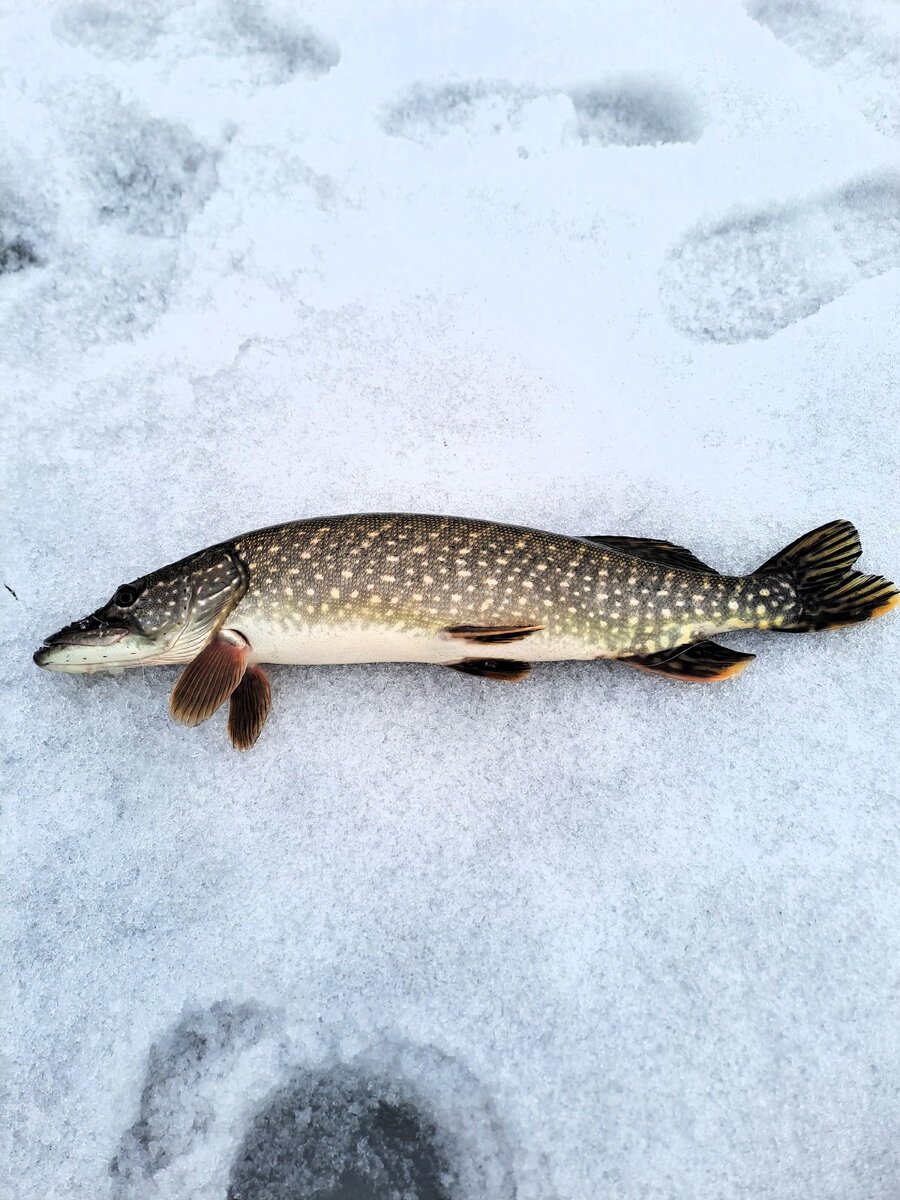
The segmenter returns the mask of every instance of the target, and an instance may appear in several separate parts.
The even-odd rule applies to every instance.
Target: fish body
[[[796,593],[787,577],[726,577],[701,567],[691,571],[635,557],[596,541],[472,519],[398,514],[374,514],[295,522],[245,535],[231,543],[249,573],[249,586],[230,620],[252,643],[254,660],[263,663],[342,663],[398,661],[446,664],[460,659],[460,639],[446,633],[457,628],[530,628],[526,651],[531,662],[651,654],[729,630],[787,624],[799,614]]]
[[[889,581],[850,570],[861,550],[855,528],[841,520],[806,534],[748,576],[724,576],[669,541],[600,535],[577,537],[468,518],[407,514],[363,514],[301,520],[248,533],[206,549],[119,588],[107,605],[49,638],[34,658],[42,667],[73,672],[176,663],[190,664],[173,692],[171,714],[193,725],[231,698],[231,738],[240,747],[255,741],[272,701],[261,664],[412,662],[439,664],[500,681],[525,678],[533,661],[610,658],[662,674],[696,680],[723,678],[741,671],[753,657],[715,645],[708,639],[736,629],[799,631],[865,620],[895,606],[899,595]]]

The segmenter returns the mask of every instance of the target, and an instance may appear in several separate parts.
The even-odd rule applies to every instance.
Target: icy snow
[[[887,1200],[900,1192],[899,620],[809,637],[735,636],[727,641],[760,657],[738,681],[690,688],[603,663],[546,666],[515,688],[412,666],[272,669],[275,710],[255,751],[230,750],[220,716],[192,731],[168,721],[169,669],[79,678],[38,673],[29,657],[43,635],[105,601],[119,583],[220,538],[282,519],[365,509],[452,511],[573,532],[663,535],[727,570],[749,569],[809,527],[845,515],[861,528],[866,568],[900,576],[900,178],[897,173],[896,8],[883,3],[667,0],[499,4],[76,0],[7,6],[4,30],[6,140],[0,155],[0,321],[6,421],[3,641],[6,1070],[0,1193],[15,1200],[360,1198],[594,1200],[599,1197]]]

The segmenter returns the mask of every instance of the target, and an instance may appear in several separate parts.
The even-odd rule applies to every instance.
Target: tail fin
[[[857,530],[847,521],[839,520],[824,525],[799,538],[759,567],[756,574],[787,574],[794,583],[803,609],[796,623],[777,627],[790,632],[817,630],[857,623],[879,616],[900,603],[900,592],[887,579],[850,570],[862,552]]]

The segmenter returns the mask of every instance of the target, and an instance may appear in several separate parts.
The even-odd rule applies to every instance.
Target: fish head
[[[215,635],[245,593],[248,585],[248,569],[229,546],[216,546],[118,587],[109,602],[94,612],[47,637],[33,657],[37,665],[55,671],[80,673],[187,662],[194,658]]]

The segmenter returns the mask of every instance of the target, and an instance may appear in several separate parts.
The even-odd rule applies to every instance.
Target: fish
[[[737,630],[815,631],[867,621],[897,606],[900,594],[891,581],[851,569],[862,553],[858,531],[846,520],[832,521],[802,536],[747,575],[723,575],[681,546],[660,539],[611,535],[574,536],[465,517],[387,513],[310,518],[268,527],[226,540],[118,587],[107,604],[47,638],[33,657],[39,667],[71,673],[184,664],[170,699],[170,716],[189,726],[199,725],[228,701],[228,734],[237,750],[254,746],[272,708],[271,689],[263,664],[432,663],[487,680],[516,683],[527,678],[535,662],[610,659],[666,678],[695,682],[727,680],[746,668],[755,656],[722,646],[711,639]]]

